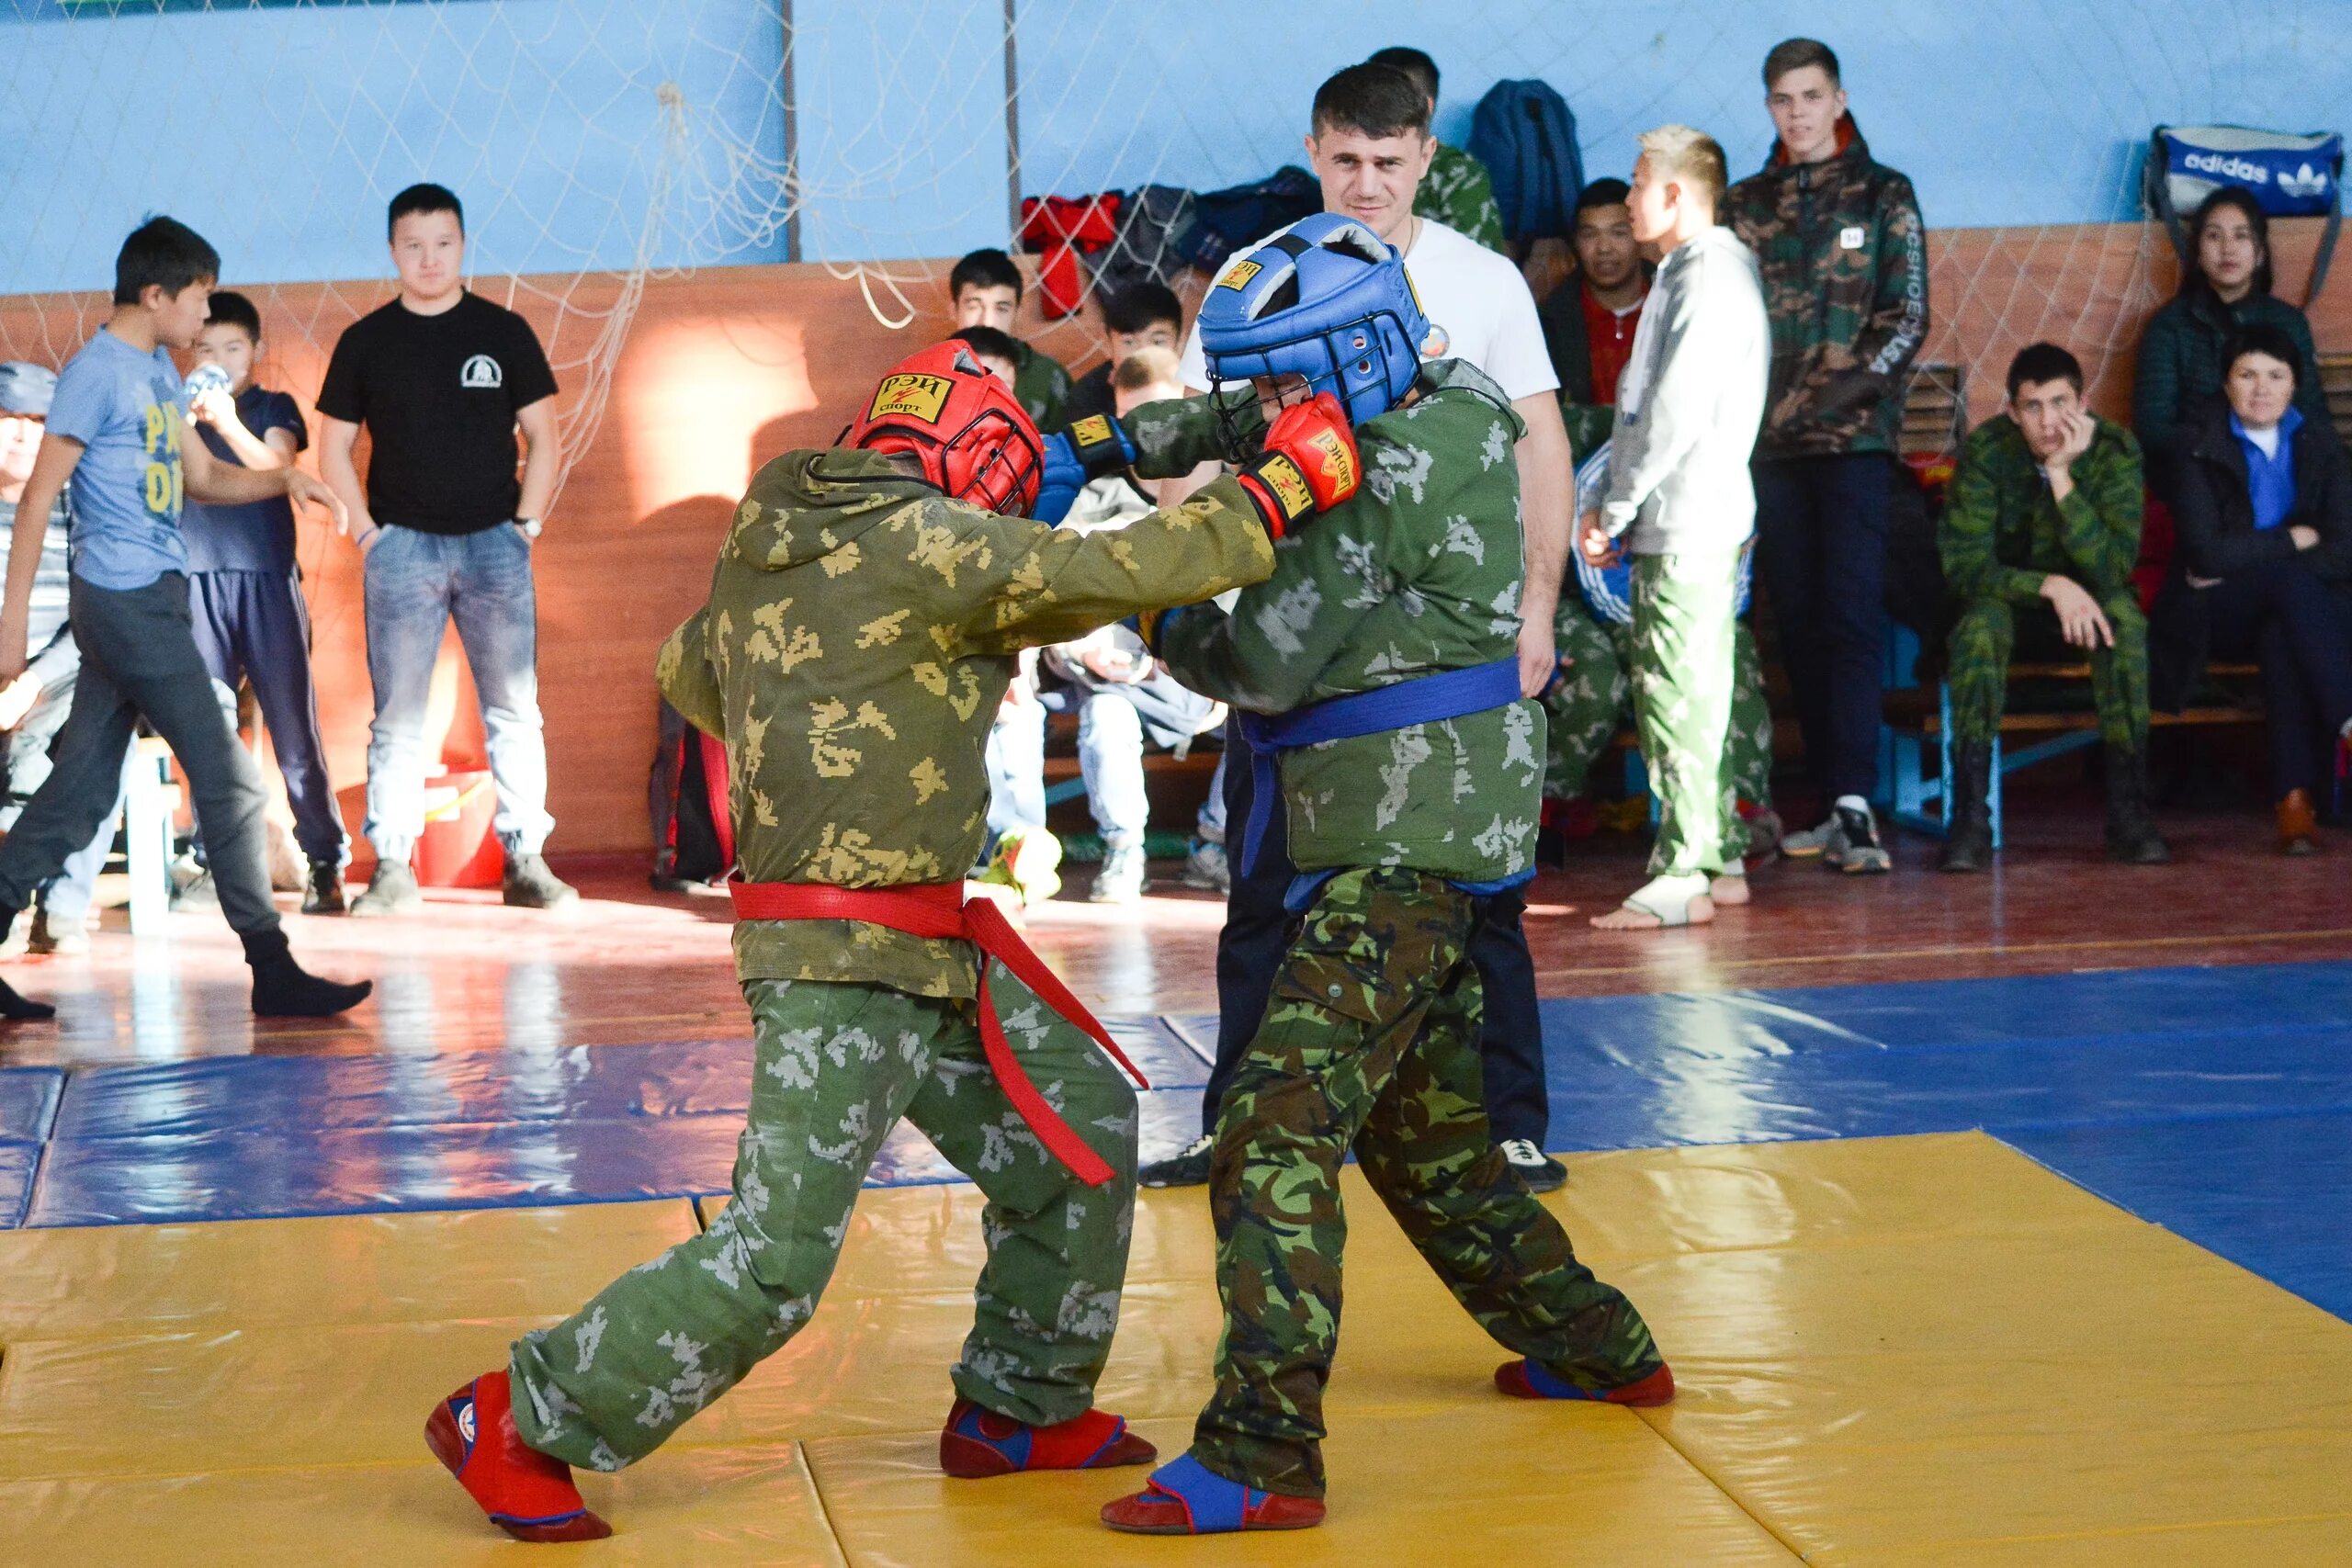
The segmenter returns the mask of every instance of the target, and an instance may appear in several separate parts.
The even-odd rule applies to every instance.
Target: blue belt
[[[1339,696],[1281,715],[1264,716],[1236,712],[1239,731],[1251,751],[1252,799],[1243,841],[1242,874],[1249,874],[1254,867],[1278,786],[1274,763],[1281,751],[1455,718],[1507,705],[1521,696],[1516,657],[1472,668],[1443,671],[1366,692]]]

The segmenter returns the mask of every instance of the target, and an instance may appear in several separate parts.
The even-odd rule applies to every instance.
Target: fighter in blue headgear
[[[1361,222],[1328,212],[1300,220],[1230,264],[1202,304],[1197,323],[1207,373],[1216,384],[1299,378],[1296,392],[1285,386],[1283,401],[1295,402],[1331,391],[1358,426],[1391,410],[1412,387],[1430,329],[1398,253]],[[1216,400],[1229,456],[1238,456],[1244,444],[1238,410],[1228,398]]]

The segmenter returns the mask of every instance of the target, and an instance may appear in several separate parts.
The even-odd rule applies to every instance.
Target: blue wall
[[[379,277],[388,270],[376,215],[389,194],[416,177],[440,178],[469,200],[479,272],[571,271],[629,265],[642,243],[663,266],[785,259],[778,171],[786,143],[781,0],[482,0],[262,6],[62,8],[57,0],[6,0],[0,14],[0,293],[105,285],[119,237],[146,211],[169,210],[210,235],[241,281]],[[2233,120],[2301,130],[2352,121],[2352,6],[2342,0],[1883,0],[1864,31],[1851,5],[1528,0],[1353,0],[1336,10],[1249,1],[1016,0],[1022,188],[1074,194],[1152,181],[1204,187],[1250,178],[1296,158],[1313,83],[1329,70],[1392,40],[1429,48],[1448,75],[1440,130],[1459,141],[1475,96],[1500,75],[1544,75],[1577,109],[1589,172],[1623,172],[1638,130],[1678,118],[1715,131],[1744,171],[1770,142],[1755,68],[1768,44],[1792,32],[1816,32],[1840,48],[1861,124],[1880,156],[1913,174],[1931,226],[2110,220],[2133,216],[2137,151],[2156,121]],[[793,0],[803,256],[833,262],[938,255],[1003,240],[1008,228],[1001,0]],[[647,222],[665,160],[672,180],[657,228]]]

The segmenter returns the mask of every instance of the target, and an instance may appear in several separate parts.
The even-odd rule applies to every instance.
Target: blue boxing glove
[[[1044,443],[1039,492],[1030,517],[1046,525],[1057,525],[1067,514],[1080,491],[1092,479],[1134,464],[1138,451],[1117,420],[1099,413],[1076,421],[1069,430],[1047,437]]]

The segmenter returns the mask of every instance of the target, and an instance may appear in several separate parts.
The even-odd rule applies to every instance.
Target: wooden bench
[[[1926,705],[1927,689],[1914,685],[1890,689],[1884,695],[1889,715],[1883,731],[1883,765],[1891,777],[1894,820],[1905,828],[1939,839],[1948,831],[1946,782],[1952,776],[1951,687],[1948,680],[1937,682],[1935,707]],[[2005,710],[1995,741],[1988,799],[1995,848],[2003,840],[2003,778],[2007,773],[2099,743],[2098,719],[2095,710]],[[2152,712],[2151,727],[2204,727],[2259,723],[2264,716],[2257,706],[2239,705],[2191,706],[2177,714]],[[2008,680],[2088,682],[2089,664],[2019,662],[2009,666]],[[2257,665],[2216,663],[2207,667],[2208,679],[2232,680],[2256,676]],[[1930,780],[1924,773],[1925,753],[1931,744],[1939,755],[1939,773]],[[1917,637],[1899,627],[1891,642],[1907,642],[1910,656],[1917,656]],[[2046,738],[2012,749],[2005,743],[2008,735],[2039,735]]]

